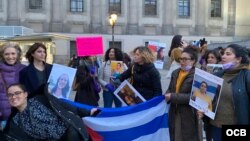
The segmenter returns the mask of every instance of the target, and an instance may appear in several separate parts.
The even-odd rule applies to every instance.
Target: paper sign
[[[154,64],[157,69],[163,69],[164,62],[165,52],[166,47],[166,43],[157,42],[153,41],[149,41],[148,46],[148,47],[151,51],[155,57],[156,58],[156,62],[155,60]]]
[[[190,105],[200,111],[203,111],[205,115],[212,119],[214,119],[216,111],[217,111],[217,106],[219,101],[221,90],[223,83],[223,79],[218,77],[214,75],[197,68],[195,68],[195,73],[193,82],[192,87],[191,95],[189,103]],[[217,102],[216,103],[215,107],[213,107],[212,102],[213,100]]]
[[[69,99],[70,99],[70,97],[72,86],[73,81],[76,73],[76,69],[69,67],[65,67],[67,66],[57,64],[53,64],[53,65],[48,81],[49,85],[48,86],[48,91],[53,95],[58,98]]]
[[[140,103],[146,101],[134,87],[126,80],[122,82],[120,86],[116,89],[114,93],[115,95],[123,104],[128,106]]]
[[[101,36],[97,37],[77,37],[76,39],[77,55],[80,56],[87,56],[102,55],[104,53],[103,48],[103,40]]]

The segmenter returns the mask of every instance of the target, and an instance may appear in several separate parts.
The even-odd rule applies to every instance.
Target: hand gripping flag
[[[168,107],[166,102],[164,96],[160,96],[146,102],[136,105],[127,107],[117,108],[101,108],[102,112],[96,117],[84,117],[83,120],[86,126],[91,137],[94,141],[169,141],[168,118]]]

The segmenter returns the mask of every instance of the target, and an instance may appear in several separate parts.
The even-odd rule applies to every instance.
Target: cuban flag
[[[169,141],[168,116],[168,106],[165,100],[164,96],[159,96],[148,101],[137,105],[125,107],[117,108],[101,108],[102,111],[95,117],[84,117],[83,120],[87,128],[90,135],[94,141],[151,141],[155,140],[156,141]]]

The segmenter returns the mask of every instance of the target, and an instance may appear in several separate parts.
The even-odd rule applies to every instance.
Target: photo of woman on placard
[[[164,56],[165,50],[164,49],[166,48],[160,47],[157,52],[157,60],[162,61],[164,61],[164,57],[165,55]]]
[[[65,98],[65,99],[67,98],[70,87],[69,82],[69,76],[66,74],[61,74],[58,78],[55,86],[52,88],[51,93],[58,98]]]

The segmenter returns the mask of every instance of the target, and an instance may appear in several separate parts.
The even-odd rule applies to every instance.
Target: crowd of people
[[[128,55],[117,48],[109,48],[105,53],[102,63],[98,63],[97,57],[91,56],[77,57],[75,54],[70,60],[68,66],[77,69],[72,88],[77,93],[73,101],[93,106],[99,106],[100,96],[101,91],[105,108],[112,108],[114,103],[115,107],[121,107],[122,103],[114,94],[115,90],[123,80],[128,80],[131,85],[138,91],[145,100],[149,100],[160,95],[164,95],[167,103],[170,105],[168,122],[169,124],[169,133],[171,141],[196,141],[200,140],[199,133],[200,129],[197,124],[198,120],[203,120],[207,141],[221,141],[222,125],[246,124],[250,124],[250,79],[249,50],[237,44],[232,44],[224,48],[219,47],[215,49],[209,50],[205,38],[200,40],[199,45],[189,44],[185,41],[181,35],[175,35],[172,40],[171,46],[168,55],[170,57],[168,78],[170,78],[170,83],[166,92],[162,92],[161,75],[154,65],[154,60],[165,60],[162,54],[165,52],[159,52],[157,58],[153,54],[150,49],[144,46],[139,46],[134,49],[132,59]],[[48,90],[47,84],[53,65],[46,63],[47,51],[45,45],[41,43],[34,43],[28,50],[25,56],[29,62],[28,67],[20,63],[22,51],[17,43],[4,43],[0,49],[0,104],[1,140],[23,140],[27,141],[40,140],[58,140],[62,141],[71,140],[91,140],[88,134],[81,117],[92,116],[98,111],[98,108],[93,108],[89,110],[73,106],[60,99],[67,97],[70,88],[68,75],[64,72],[58,79],[54,88]],[[216,95],[212,98],[205,93],[209,85],[205,82],[201,82],[199,89],[192,94],[191,90],[196,68],[200,68],[224,79],[220,96]],[[198,97],[205,100],[208,104],[209,110],[213,111],[217,107],[214,120],[210,119],[204,115],[204,111],[195,110],[189,103],[190,97],[194,99]],[[111,61],[123,61],[116,66],[123,68],[123,72],[119,72],[114,76],[111,69]],[[127,97],[123,94],[127,105],[135,105],[143,101],[136,102],[135,97]],[[221,64],[223,69],[208,70],[208,64]],[[214,106],[219,101],[219,104]]]

